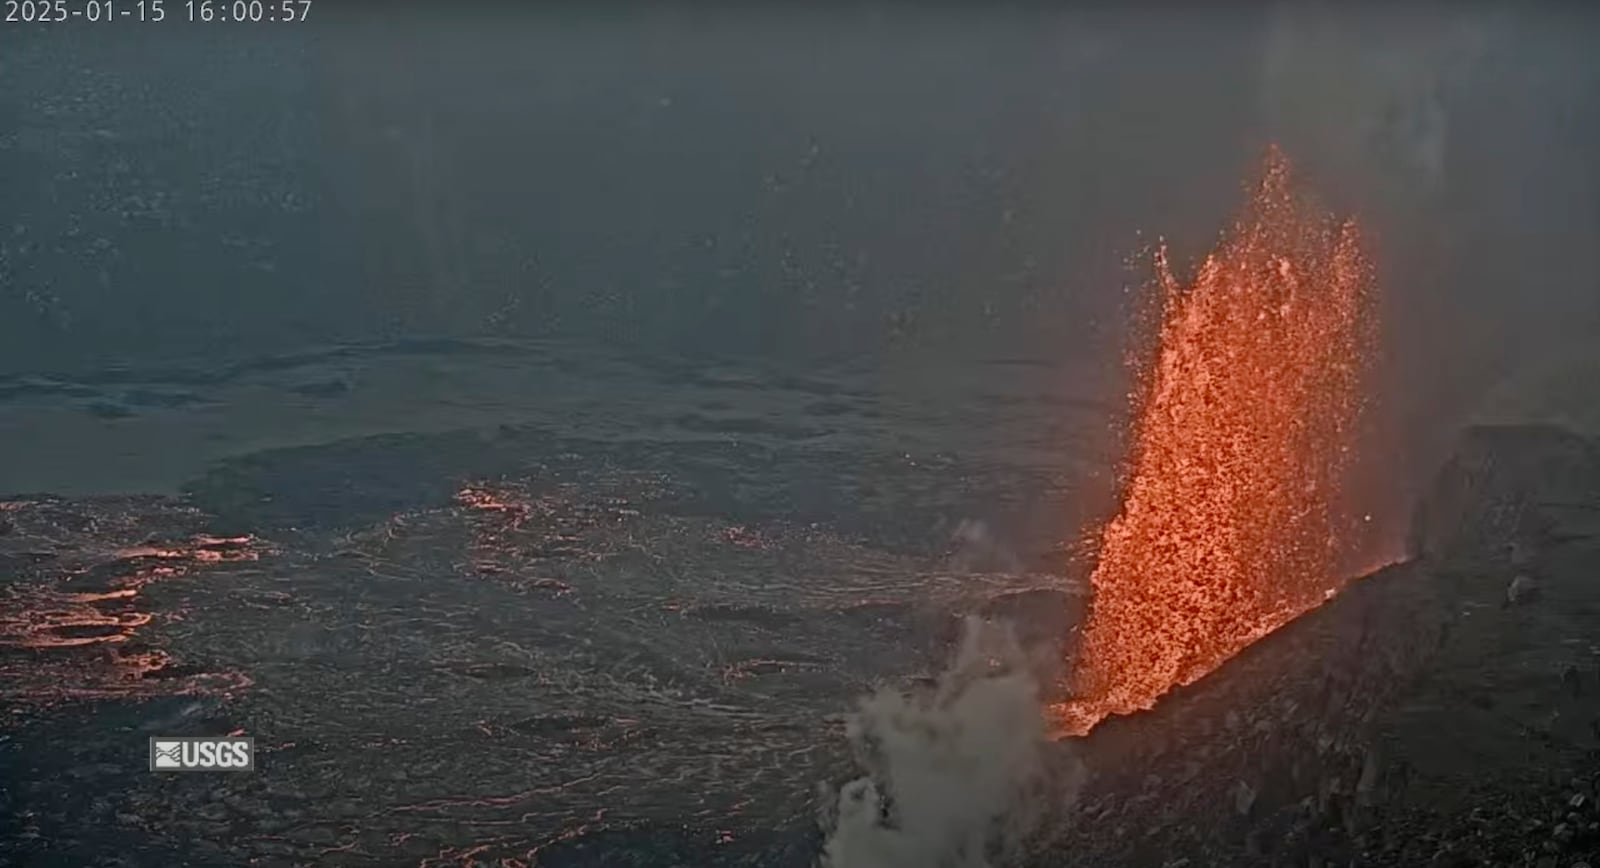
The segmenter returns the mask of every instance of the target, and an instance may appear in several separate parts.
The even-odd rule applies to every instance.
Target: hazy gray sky
[[[1594,328],[1597,291],[1593,21],[1572,3],[1496,13],[1474,5],[1337,11],[1335,4],[1088,7],[1082,10],[914,10],[899,6],[737,12],[724,5],[646,12],[511,11],[509,3],[381,13],[354,3],[296,27],[236,29],[223,38],[186,28],[28,30],[0,43],[0,179],[0,372],[64,369],[177,355],[278,352],[306,342],[410,332],[590,333],[732,349],[834,353],[950,339],[1098,354],[1117,339],[1120,266],[1145,233],[1171,236],[1183,256],[1202,251],[1224,222],[1262,145],[1276,137],[1331,199],[1369,219],[1409,376],[1426,380],[1445,367],[1474,383],[1504,358],[1461,358],[1463,347],[1541,345]]]

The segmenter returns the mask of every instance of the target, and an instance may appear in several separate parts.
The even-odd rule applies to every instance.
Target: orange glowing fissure
[[[1163,248],[1154,257],[1161,308],[1157,351],[1142,368],[1122,508],[1101,533],[1090,612],[1079,637],[1069,700],[1051,708],[1060,733],[1081,736],[1106,716],[1148,709],[1171,688],[1194,682],[1258,639],[1324,600],[1339,583],[1338,564],[1354,534],[1342,489],[1364,400],[1363,381],[1375,331],[1371,274],[1353,222],[1336,219],[1293,188],[1288,161],[1274,148],[1240,218],[1186,284],[1174,277]]]

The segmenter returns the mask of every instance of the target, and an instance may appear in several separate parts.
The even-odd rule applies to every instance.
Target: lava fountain
[[[1205,676],[1241,649],[1332,595],[1354,524],[1342,491],[1364,402],[1363,381],[1375,331],[1371,274],[1353,221],[1340,221],[1294,189],[1288,160],[1274,148],[1238,220],[1186,284],[1173,275],[1164,247],[1155,254],[1156,288],[1160,293],[1158,345],[1140,372],[1131,454],[1121,510],[1101,533],[1091,609],[1079,639],[1070,701],[1052,708],[1061,732],[1081,736],[1106,716],[1149,708],[1167,691]]]

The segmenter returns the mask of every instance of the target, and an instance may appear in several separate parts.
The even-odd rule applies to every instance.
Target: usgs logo
[[[149,742],[149,761],[151,771],[253,771],[255,767],[253,737],[150,737]]]

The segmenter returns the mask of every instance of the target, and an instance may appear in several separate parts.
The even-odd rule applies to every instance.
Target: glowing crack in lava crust
[[[1289,162],[1274,148],[1241,216],[1186,285],[1173,276],[1164,248],[1154,257],[1160,300],[1159,344],[1142,373],[1122,508],[1101,533],[1090,614],[1083,628],[1071,680],[1072,699],[1051,709],[1062,734],[1081,735],[1107,716],[1150,708],[1166,691],[1206,676],[1235,653],[1328,597],[1352,526],[1342,490],[1364,401],[1362,384],[1375,330],[1371,274],[1353,222],[1338,220],[1292,189]]]

